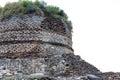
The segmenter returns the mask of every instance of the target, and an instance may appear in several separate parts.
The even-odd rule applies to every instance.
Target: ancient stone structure
[[[38,73],[43,76],[47,76],[52,77],[57,80],[61,80],[62,78],[65,80],[78,80],[77,78],[79,77],[80,79],[80,75],[91,74],[99,74],[101,73],[98,69],[84,61],[79,56],[75,55],[74,56],[74,51],[72,48],[72,37],[71,32],[68,28],[67,24],[61,19],[52,19],[38,15],[25,15],[21,17],[16,15],[13,16],[0,22],[0,66],[1,70],[9,70],[12,75],[20,73],[20,74],[27,75],[32,75]]]
[[[72,37],[71,32],[68,28],[67,24],[61,19],[52,19],[38,15],[25,15],[21,17],[16,15],[13,16],[7,19],[2,20],[0,23],[0,75],[2,75],[1,79],[3,79],[3,75],[7,75],[11,76],[13,80],[19,80],[23,79],[30,80],[37,77],[38,80],[103,80],[119,80],[120,78],[120,74],[116,73],[103,73],[93,66],[80,58],[80,56],[76,55],[74,55],[74,51],[72,47]],[[27,75],[27,78],[23,76],[24,76]],[[22,75],[22,77],[18,76]],[[16,76],[17,74],[17,77],[13,77]]]
[[[0,57],[3,58],[15,58],[36,57],[40,57],[46,54],[50,54],[50,53],[58,55],[60,55],[64,53],[73,53],[71,37],[71,34],[68,34],[71,32],[67,32],[67,28],[65,27],[63,22],[60,20],[54,20],[52,24],[42,17],[40,16],[27,16],[27,15],[23,17],[25,18],[15,17],[13,17],[8,20],[4,21],[3,20],[0,24],[0,43],[1,41],[0,48]],[[58,23],[57,25],[54,23]],[[50,28],[52,29],[47,29]],[[62,25],[59,25],[60,24]]]

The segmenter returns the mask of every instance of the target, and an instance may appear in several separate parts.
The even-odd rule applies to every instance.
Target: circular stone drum
[[[29,73],[40,72],[41,70],[44,71],[45,66],[43,67],[40,67],[44,64],[45,65],[45,62],[43,57],[44,57],[47,55],[51,55],[55,56],[56,55],[69,54],[73,53],[72,45],[71,32],[67,27],[63,20],[58,19],[54,20],[51,20],[48,18],[43,17],[34,15],[32,16],[24,15],[22,18],[18,16],[13,16],[9,19],[6,19],[0,22],[0,66],[3,66],[13,71],[25,71],[22,73]]]

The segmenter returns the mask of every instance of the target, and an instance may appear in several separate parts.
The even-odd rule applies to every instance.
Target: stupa
[[[72,33],[71,26],[67,23],[70,22],[66,20],[66,15],[63,10],[61,10],[57,7],[52,6],[48,6],[44,3],[43,2],[41,3],[37,1],[36,2],[26,1],[18,1],[20,2],[10,3],[6,4],[5,7],[0,10],[1,17],[0,26],[0,70],[4,69],[5,70],[9,70],[9,72],[13,75],[21,74],[24,75],[36,76],[40,78],[37,80],[83,80],[80,78],[86,78],[85,74],[100,75],[101,71],[97,69],[97,68],[83,60],[80,56],[74,54],[74,51],[72,47]],[[45,79],[46,75],[48,77]],[[28,79],[26,80],[30,80],[32,79]],[[57,9],[57,11],[54,10]]]

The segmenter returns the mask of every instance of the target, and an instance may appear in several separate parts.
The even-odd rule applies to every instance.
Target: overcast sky
[[[43,0],[49,4],[58,6],[59,7],[65,11],[68,15],[73,24],[73,47],[75,51],[75,54],[79,55],[88,62],[94,65],[102,71],[111,71],[120,72],[120,50],[120,0]],[[0,0],[0,5],[2,5],[2,6],[7,2],[17,1],[19,0]]]

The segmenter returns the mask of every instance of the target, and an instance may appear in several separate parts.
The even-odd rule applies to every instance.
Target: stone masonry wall
[[[45,72],[45,68],[46,66],[45,62],[43,58],[38,58],[40,59],[1,59],[0,62],[0,67],[5,67],[5,68],[10,70],[12,74],[13,73],[17,73],[15,72],[19,73],[17,72],[24,74],[29,74],[33,73],[40,72],[44,73]]]
[[[5,45],[0,46],[0,58],[24,58],[35,57],[39,58],[47,54],[50,54],[59,55],[72,53],[74,52],[72,50],[68,48],[55,45],[48,44],[44,43],[45,44],[37,43],[23,43],[21,44],[20,42],[19,44],[15,44]]]
[[[70,47],[72,47],[72,42],[70,38],[60,35],[54,32],[44,31],[29,30],[22,30],[18,31],[9,31],[2,33],[0,33],[0,42],[4,42],[15,41],[33,41],[31,40],[36,41],[42,41],[47,42],[58,43],[66,45]]]
[[[18,73],[27,74],[38,73],[47,74],[51,68],[48,67],[48,63],[44,60],[50,57],[47,56],[61,56],[64,54],[73,54],[72,44],[71,33],[67,28],[67,25],[62,21],[64,20],[54,20],[52,21],[44,17],[43,17],[36,15],[26,15],[21,17],[19,16],[14,16],[8,19],[6,19],[0,22],[0,68],[4,67],[12,72],[13,74],[17,72]],[[54,60],[56,60],[55,58]],[[58,67],[60,67],[59,65]],[[48,68],[50,69],[47,69]],[[57,71],[57,68],[56,69]]]
[[[81,75],[89,74],[101,73],[97,68],[86,62],[79,57],[81,56],[74,55],[74,51],[72,48],[72,38],[71,31],[69,30],[67,25],[63,20],[59,19],[52,19],[40,16],[41,15],[37,15],[31,14],[33,15],[15,16],[15,15],[9,18],[2,21],[0,21],[0,79],[1,79],[5,78],[10,77],[14,78],[10,80],[23,80],[21,79],[29,80],[33,80],[31,79],[25,79],[31,77],[29,76],[33,76],[30,78],[36,77],[34,76],[42,78],[42,77],[44,78],[39,80],[43,80],[69,80],[82,80],[82,76]],[[55,78],[53,79],[44,79],[45,77],[46,76],[50,77],[48,76]],[[87,80],[87,78],[85,75],[85,80]]]
[[[51,20],[51,23],[50,20],[43,17],[34,15],[35,16],[27,15],[23,16],[25,17],[14,16],[7,20],[1,21],[0,24],[0,58],[17,58],[34,57],[41,57],[45,54],[51,54],[49,53],[60,55],[66,53],[73,53],[72,45],[72,41],[70,37],[70,33],[68,36],[67,32],[68,33],[67,27],[66,29],[64,26],[65,23],[61,23],[64,22],[59,20],[54,21],[56,20],[52,21],[56,24],[53,24]],[[60,32],[63,31],[64,31],[64,33]],[[57,29],[58,27],[59,31]],[[55,25],[58,24],[60,25]],[[50,29],[47,28],[52,28]],[[47,22],[48,21],[50,22]],[[52,26],[53,25],[55,26]]]

